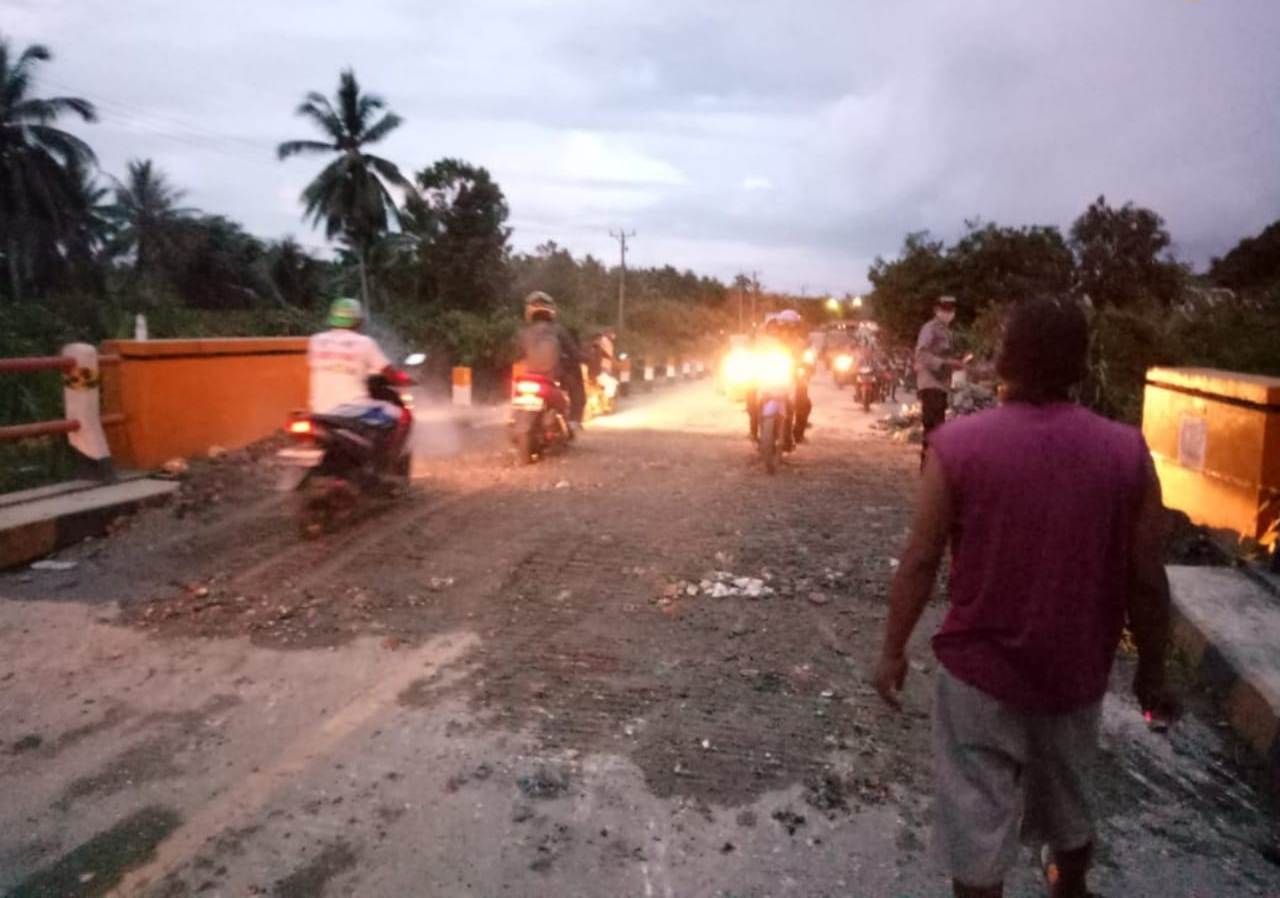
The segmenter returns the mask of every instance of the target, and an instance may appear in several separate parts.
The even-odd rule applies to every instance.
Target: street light
[[[828,311],[834,313],[838,313],[840,309],[840,302],[836,297],[831,297],[827,299],[825,304]]]
[[[852,300],[852,305],[854,309],[861,309],[863,305],[863,299],[861,295],[855,296]]]

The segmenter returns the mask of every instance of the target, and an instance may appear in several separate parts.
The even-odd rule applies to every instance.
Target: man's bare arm
[[[930,598],[947,541],[950,526],[951,502],[945,477],[936,453],[931,453],[927,460],[910,536],[891,588],[889,613],[881,655],[874,678],[876,689],[886,701],[897,704],[892,692],[902,688],[906,670],[905,647]]]

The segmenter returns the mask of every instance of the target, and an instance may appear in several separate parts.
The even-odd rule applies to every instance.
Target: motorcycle
[[[854,381],[855,375],[853,370],[854,358],[851,353],[842,352],[832,357],[831,367],[833,382],[837,388],[841,389]]]
[[[551,378],[519,371],[513,379],[510,424],[510,435],[520,463],[530,464],[548,452],[565,449],[574,436],[568,420],[568,396]]]
[[[794,392],[795,370],[790,356],[783,350],[758,355],[755,360],[756,401],[759,405],[758,450],[767,472],[771,475],[776,473],[779,454],[792,450],[791,402]]]
[[[584,364],[583,369],[587,400],[586,409],[587,415],[592,418],[613,414],[616,408],[616,400],[618,389],[618,380],[608,372],[602,370],[594,377],[590,376]]]
[[[872,402],[877,400],[880,386],[880,380],[874,368],[871,364],[865,362],[858,368],[854,399],[861,404],[864,412],[870,412]]]
[[[278,452],[278,458],[295,468],[296,482],[284,484],[299,493],[298,516],[301,535],[312,539],[350,519],[370,497],[392,498],[407,489],[412,469],[413,398],[406,388],[415,381],[401,370],[389,377],[380,373],[367,378],[368,398],[347,403],[324,413],[294,412],[284,427],[294,444]],[[406,359],[406,366],[420,365],[425,358],[418,353]]]

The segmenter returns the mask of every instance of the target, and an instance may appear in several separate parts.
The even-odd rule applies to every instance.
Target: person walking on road
[[[955,317],[956,301],[953,296],[943,295],[936,301],[934,317],[924,324],[919,332],[916,349],[917,396],[920,402],[923,428],[923,441],[921,453],[922,467],[928,451],[931,433],[945,421],[952,373],[963,368],[967,360],[953,357],[953,340],[950,326]]]
[[[951,876],[957,898],[1001,898],[1005,875],[1015,862],[1019,835],[1040,846],[1051,898],[1087,898],[1086,875],[1096,838],[1086,787],[1097,740],[1102,701],[1123,627],[1128,624],[1139,651],[1134,691],[1143,710],[1167,720],[1174,708],[1165,692],[1164,666],[1168,635],[1169,595],[1163,564],[1163,510],[1159,483],[1144,439],[1138,430],[1104,419],[1069,400],[1071,390],[1084,376],[1089,333],[1082,309],[1071,299],[1023,301],[1010,314],[997,369],[1008,391],[1003,406],[950,422],[934,432],[912,529],[893,587],[882,651],[872,678],[877,692],[895,708],[908,670],[905,646],[928,601],[945,548],[951,546],[950,607],[931,645],[938,660],[933,735],[936,787],[935,852]]]

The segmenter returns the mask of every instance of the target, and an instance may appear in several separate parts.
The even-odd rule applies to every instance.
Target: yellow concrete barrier
[[[1167,506],[1184,511],[1196,523],[1232,530],[1245,537],[1263,538],[1280,517],[1280,379],[1201,368],[1153,368],[1148,371],[1144,397],[1143,431],[1153,455]]]
[[[281,427],[289,411],[308,406],[307,339],[299,337],[124,341],[105,341],[101,352],[118,356],[120,362],[102,368],[103,392],[108,412],[124,412],[124,422],[106,427],[113,456],[125,467],[151,468],[173,457],[199,455],[216,446],[233,449],[261,439]]]
[[[457,405],[468,406],[472,405],[472,368],[458,366],[452,368],[452,388],[451,392],[452,404]]]

